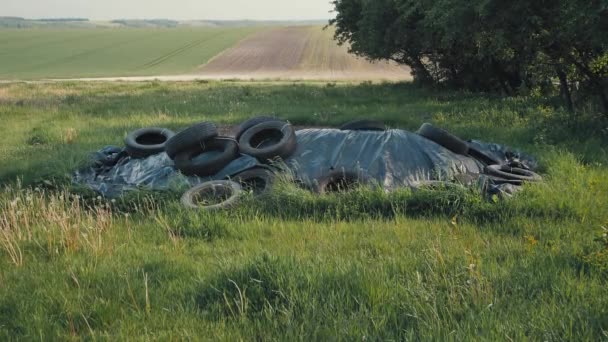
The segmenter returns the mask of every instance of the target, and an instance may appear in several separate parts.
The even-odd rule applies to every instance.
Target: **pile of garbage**
[[[446,131],[426,123],[415,133],[397,129],[389,130],[380,122],[369,120],[353,121],[337,129],[297,129],[290,123],[274,117],[256,117],[242,123],[227,136],[221,136],[216,125],[209,122],[202,122],[177,133],[165,128],[144,128],[129,134],[125,140],[125,148],[107,147],[96,153],[91,166],[77,172],[73,178],[76,183],[83,184],[107,197],[119,196],[126,191],[139,189],[158,190],[192,188],[183,195],[182,202],[186,207],[211,210],[224,208],[234,205],[245,188],[256,196],[262,196],[271,190],[277,173],[290,173],[298,183],[320,194],[351,189],[355,185],[374,184],[390,191],[405,187],[418,188],[439,183],[456,183],[465,186],[482,185],[486,193],[508,196],[514,193],[526,182],[537,182],[543,179],[535,172],[537,164],[533,157],[504,146],[476,141],[464,141]]]

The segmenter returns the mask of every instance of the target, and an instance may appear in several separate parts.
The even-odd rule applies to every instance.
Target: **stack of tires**
[[[538,182],[543,180],[541,176],[526,168],[526,166],[514,160],[501,160],[478,149],[454,135],[440,128],[434,126],[428,123],[424,123],[416,133],[432,141],[457,154],[467,156],[475,159],[484,165],[484,173],[491,177],[492,181],[497,184],[504,184],[521,185],[526,182]]]
[[[273,117],[262,116],[245,121],[237,127],[231,136],[220,136],[217,126],[210,122],[198,123],[176,134],[167,129],[157,128],[146,128],[130,133],[126,140],[127,151],[132,158],[145,158],[152,155],[164,152],[174,161],[176,169],[188,176],[209,177],[218,173],[242,154],[254,157],[262,164],[269,164],[288,158],[295,152],[297,145],[295,128],[289,123]],[[267,193],[271,188],[275,175],[267,168],[258,167],[235,175],[232,180],[208,182],[194,188],[185,194],[181,201],[188,207],[199,207],[211,210],[232,205],[244,189],[257,196]],[[218,193],[219,189],[223,189],[222,193],[230,193],[230,196],[218,204],[202,206],[195,204],[202,195],[209,192]]]
[[[208,122],[203,122],[192,126],[178,133],[166,143],[165,151],[170,158],[174,160],[176,168],[186,175],[204,177],[211,176],[217,173],[238,157],[239,153],[238,143],[232,138],[219,136],[218,129],[215,124]]]

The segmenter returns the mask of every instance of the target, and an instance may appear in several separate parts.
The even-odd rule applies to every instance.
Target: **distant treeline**
[[[143,20],[135,19],[118,19],[116,20],[112,20],[111,23],[123,25],[129,27],[148,27],[152,26],[163,27],[176,27],[181,23],[178,21],[166,19],[147,19]]]
[[[106,28],[113,27],[136,28],[165,28],[188,27],[239,27],[262,26],[292,26],[315,25],[327,25],[327,20],[280,21],[233,20],[190,20],[180,21],[168,19],[119,19],[108,21],[92,21],[87,18],[52,18],[30,19],[13,16],[0,16],[0,28],[26,28],[41,27],[64,28]]]
[[[76,21],[85,22],[90,20],[87,18],[47,18],[31,19],[27,19],[22,17],[6,16],[0,16],[0,21],[2,20],[23,21],[44,22],[78,22]]]
[[[6,16],[0,16],[0,28],[23,28],[46,27],[95,27],[95,25],[89,24],[89,19],[85,18],[52,18],[30,19],[20,17]]]
[[[33,19],[34,21],[51,22],[87,22],[90,20],[87,18],[42,18],[40,19]]]

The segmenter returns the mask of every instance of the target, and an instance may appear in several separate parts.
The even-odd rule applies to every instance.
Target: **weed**
[[[67,128],[65,131],[63,138],[65,144],[72,144],[75,142],[78,137],[78,132],[76,129],[72,128]]]

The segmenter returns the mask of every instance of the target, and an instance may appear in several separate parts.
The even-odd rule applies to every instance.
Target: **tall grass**
[[[16,266],[22,266],[25,261],[23,248],[31,249],[50,258],[60,255],[79,252],[82,248],[89,250],[98,255],[104,249],[102,235],[113,226],[113,216],[110,207],[106,204],[99,204],[92,207],[87,207],[78,195],[73,194],[66,190],[58,192],[48,192],[38,189],[24,189],[19,186],[15,188],[7,187],[0,193],[0,246]]]

